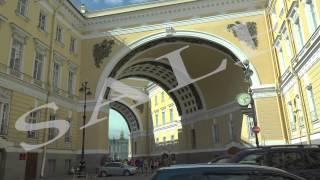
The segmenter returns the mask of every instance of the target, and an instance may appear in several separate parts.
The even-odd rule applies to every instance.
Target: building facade
[[[288,143],[297,144],[318,144],[320,139],[320,123],[319,118],[320,100],[319,77],[319,37],[319,25],[320,21],[319,14],[320,3],[314,0],[298,1],[270,1],[268,9],[269,15],[269,20],[272,37],[272,42],[274,49],[274,54],[277,60],[276,63],[279,67],[277,73],[277,85],[281,94],[281,98],[283,106],[288,134]]]
[[[252,119],[246,116],[243,109],[235,102],[235,97],[240,93],[252,90],[258,124],[262,130],[258,137],[262,145],[284,144],[319,143],[320,86],[319,73],[319,15],[320,3],[315,0],[200,0],[173,0],[115,9],[81,13],[74,4],[67,0],[50,0],[42,1],[20,0],[0,0],[0,168],[0,179],[30,179],[41,176],[65,175],[70,167],[78,165],[81,151],[84,96],[78,90],[82,82],[88,81],[93,94],[87,98],[87,123],[97,119],[106,117],[110,108],[116,109],[126,118],[130,131],[131,156],[135,158],[160,155],[163,151],[176,154],[178,162],[203,162],[214,155],[225,152],[232,147],[242,147],[255,141],[251,132]],[[89,171],[94,171],[103,157],[109,154],[108,145],[108,123],[106,118],[86,128],[85,151]],[[34,123],[62,120],[71,126],[65,134],[56,141],[60,131],[54,127],[35,130]],[[159,85],[163,90],[156,91],[158,106],[153,93],[148,94],[148,86],[136,88],[137,83],[131,83],[130,88],[125,80],[132,77],[146,79]],[[19,143],[40,144],[49,140],[55,140],[47,146],[31,151],[25,151]],[[26,113],[28,124],[23,128],[16,128],[17,119]],[[252,69],[251,82],[245,81],[246,63]],[[157,137],[160,143],[174,141],[173,146],[161,146],[161,151],[157,151]],[[49,103],[55,103],[59,109],[41,107]],[[116,93],[129,96],[120,100],[113,97]],[[173,55],[180,63],[178,69],[172,60]],[[108,99],[113,102],[103,107],[99,106]],[[151,102],[146,102],[147,97],[151,97]],[[114,82],[113,86],[105,82]],[[162,92],[165,99],[162,103]]]
[[[175,146],[179,143],[179,130],[180,132],[182,127],[181,122],[181,118],[178,113],[175,103],[172,99],[162,88],[155,84],[153,84],[148,87],[149,100],[150,98],[149,104],[152,120],[152,126],[154,139],[153,140],[153,151],[159,154],[170,153],[175,150]]]
[[[119,161],[128,160],[129,144],[129,143],[128,139],[125,138],[123,132],[121,132],[121,134],[119,138],[114,138],[109,140],[109,151],[111,160],[115,161]]]

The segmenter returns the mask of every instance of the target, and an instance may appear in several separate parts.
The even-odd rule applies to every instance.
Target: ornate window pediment
[[[68,67],[70,71],[75,72],[77,71],[78,67],[79,66],[75,64],[71,61],[68,61]]]
[[[298,9],[299,5],[298,1],[293,1],[288,13],[288,17],[290,20],[294,20],[298,18]]]
[[[21,28],[15,24],[14,23],[10,23],[11,31],[12,29],[12,34],[13,38],[22,42],[25,44],[26,44],[27,40],[32,36],[27,32],[25,31]]]
[[[37,53],[38,52],[41,54],[45,55],[45,57],[48,51],[48,46],[41,41],[37,38],[34,38],[34,42]]]
[[[9,90],[5,89],[0,87],[0,100],[3,102],[9,102],[10,101],[11,93]]]
[[[62,66],[66,58],[62,55],[55,51],[53,57],[54,61],[60,65],[61,66]]]

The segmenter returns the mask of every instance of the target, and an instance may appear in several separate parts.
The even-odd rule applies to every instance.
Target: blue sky
[[[127,5],[131,5],[145,3],[156,1],[159,1],[157,0],[70,0],[75,3],[78,8],[81,3],[82,3],[86,5],[86,6],[89,11],[93,11],[98,10],[111,8],[127,6]],[[164,0],[159,0],[162,1]]]
[[[111,108],[109,115],[109,138],[113,139],[112,138],[114,137],[117,138],[119,137],[122,130],[124,131],[125,138],[126,137],[128,137],[129,131],[127,124],[125,120],[122,116],[122,115],[112,109]]]

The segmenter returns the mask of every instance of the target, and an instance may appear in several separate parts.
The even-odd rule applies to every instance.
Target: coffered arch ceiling
[[[124,118],[125,119],[128,126],[130,132],[136,132],[140,130],[141,126],[138,120],[138,118],[132,110],[127,105],[123,103],[118,101],[113,101],[115,102],[110,103],[110,108],[113,109],[121,114]]]
[[[197,78],[205,75],[215,70],[221,65],[222,61],[227,60],[227,69],[215,75],[213,75],[200,81],[186,86],[177,90],[168,93],[172,98],[176,104],[178,111],[180,115],[188,115],[198,111],[205,110],[220,104],[211,102],[222,97],[218,94],[223,93],[223,97],[227,97],[224,102],[234,100],[235,93],[230,90],[235,87],[239,91],[244,91],[248,86],[243,82],[244,77],[243,72],[244,68],[238,59],[230,50],[219,44],[202,39],[181,37],[167,37],[150,42],[133,50],[119,61],[109,76],[118,79],[124,79],[130,77],[135,77],[144,78],[154,82],[161,86],[164,90],[169,91],[177,86],[178,82],[168,60],[154,60],[160,57],[183,47],[189,47],[180,53],[185,66],[191,78]],[[215,94],[216,89],[221,89],[219,93]],[[107,90],[106,97],[108,97],[109,92]],[[226,78],[226,82],[223,81]]]

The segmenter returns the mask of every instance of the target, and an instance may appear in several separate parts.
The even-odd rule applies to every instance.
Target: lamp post
[[[256,143],[256,146],[259,147],[259,141],[258,134],[260,130],[260,128],[258,127],[256,114],[255,103],[253,99],[253,93],[251,88],[252,84],[251,76],[253,75],[253,72],[250,67],[249,62],[248,60],[243,63],[245,67],[245,78],[246,80],[249,84],[248,94],[249,94],[251,98],[251,102],[250,103],[253,115],[254,128],[251,130],[254,131]],[[257,130],[258,128],[259,130],[259,131]]]
[[[83,82],[81,85],[81,89],[80,87],[79,92],[84,94],[84,102],[83,119],[83,126],[85,125],[86,121],[86,106],[87,96],[91,95],[92,94],[90,90],[90,88],[88,88],[88,82]],[[82,172],[83,174],[85,169],[86,168],[84,156],[85,137],[85,128],[83,128],[82,133],[82,149],[81,153],[80,168],[79,166],[80,170],[79,174],[80,176]]]

